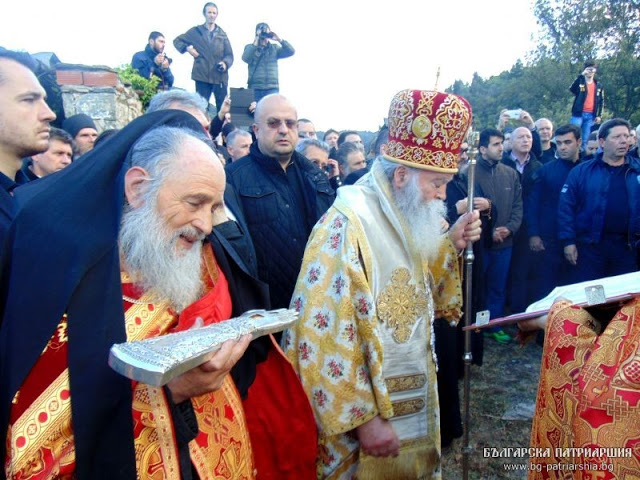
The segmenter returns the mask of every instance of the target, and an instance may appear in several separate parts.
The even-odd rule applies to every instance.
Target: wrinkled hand
[[[456,249],[460,250],[466,248],[468,242],[473,243],[479,239],[481,234],[481,222],[479,218],[479,212],[475,209],[471,214],[467,213],[461,216],[449,230],[449,236]]]
[[[573,245],[568,245],[564,247],[564,255],[568,262],[575,266],[576,264],[577,266],[578,253],[577,248],[575,244],[571,244]]]
[[[529,247],[531,251],[537,252],[544,251],[545,249],[544,244],[540,236],[531,236],[529,240]]]
[[[365,454],[376,457],[381,457],[396,456],[399,454],[400,442],[398,437],[390,422],[377,416],[371,420],[359,426],[356,430],[361,449]]]
[[[251,335],[247,335],[238,341],[228,341],[223,344],[220,350],[215,353],[204,363],[186,372],[170,381],[167,386],[171,392],[174,403],[180,403],[190,398],[214,391],[220,388],[225,377],[238,360],[242,357],[251,340]]]
[[[186,50],[193,58],[198,58],[200,55],[198,51],[193,46],[189,46]]]

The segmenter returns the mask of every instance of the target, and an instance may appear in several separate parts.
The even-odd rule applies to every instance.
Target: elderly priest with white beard
[[[224,213],[225,172],[194,117],[181,111],[168,111],[146,114],[126,126],[121,132],[60,173],[23,186],[15,193],[19,208],[8,237],[11,246],[3,255],[2,295],[4,309],[0,331],[0,384],[2,403],[2,478],[107,478],[120,479],[175,478],[217,478],[253,478],[253,456],[240,397],[228,373],[247,348],[249,337],[225,344],[212,358],[159,388],[122,378],[107,366],[109,350],[114,343],[143,339],[229,319],[233,307],[226,278],[208,243],[203,243],[217,216]]]
[[[370,172],[355,185],[339,189],[336,201],[316,225],[309,240],[291,305],[300,312],[301,321],[283,337],[284,349],[297,371],[313,407],[319,430],[318,478],[399,479],[440,478],[440,441],[433,327],[434,317],[458,320],[462,303],[457,253],[481,236],[478,211],[462,216],[445,235],[443,229],[445,186],[457,170],[457,156],[472,119],[470,106],[462,97],[433,91],[405,90],[394,95],[389,112],[389,140],[385,154],[376,159]]]

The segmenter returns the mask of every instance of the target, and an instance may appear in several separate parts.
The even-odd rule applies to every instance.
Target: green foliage
[[[634,126],[640,122],[640,0],[535,0],[534,11],[541,29],[537,51],[528,53],[530,60],[525,64],[519,59],[510,70],[484,80],[476,74],[469,85],[457,79],[448,91],[462,95],[470,101],[474,115],[474,128],[480,129],[496,125],[500,110],[522,108],[531,113],[534,118],[547,117],[557,126],[568,123],[571,116],[573,97],[568,88],[583,68],[585,60],[594,59],[598,65],[598,79],[605,88],[604,119],[619,117],[629,119]]]
[[[123,84],[131,86],[138,94],[144,110],[146,109],[151,99],[157,92],[160,79],[154,76],[149,79],[140,76],[136,70],[131,65],[127,64],[116,68],[116,69]]]

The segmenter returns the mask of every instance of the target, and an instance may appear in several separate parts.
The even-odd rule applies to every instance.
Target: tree
[[[582,63],[588,59],[596,59],[600,67],[599,77],[602,81],[605,89],[605,106],[611,115],[630,119],[634,124],[640,121],[640,90],[637,85],[640,74],[640,2],[636,0],[536,0],[534,11],[542,28],[537,55],[538,61],[549,57],[562,65],[570,65],[574,67],[574,76],[581,71]]]
[[[640,16],[640,0],[535,0],[534,11],[541,29],[536,50],[527,55],[528,63],[518,60],[509,71],[484,79],[475,74],[469,85],[457,79],[448,91],[464,96],[472,105],[474,117],[474,128],[479,129],[495,125],[498,113],[503,108],[522,108],[530,112],[535,118],[549,117],[556,126],[569,123],[572,97],[567,88],[583,69],[583,61],[594,59],[599,65],[598,77],[605,89],[605,118],[620,117],[629,119],[634,125],[640,123]]]

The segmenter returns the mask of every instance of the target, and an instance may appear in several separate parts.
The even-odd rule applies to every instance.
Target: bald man
[[[332,203],[335,195],[324,172],[295,150],[298,139],[298,120],[296,108],[284,97],[278,94],[265,96],[258,104],[255,112],[253,130],[257,140],[250,147],[249,155],[227,166],[228,182],[235,188],[240,197],[249,230],[255,244],[259,278],[270,286],[271,308],[288,308],[299,271],[308,237],[315,223]]]

